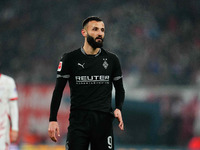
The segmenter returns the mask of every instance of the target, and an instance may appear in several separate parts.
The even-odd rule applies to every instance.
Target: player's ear
[[[87,35],[87,33],[85,29],[83,29],[82,28],[81,33],[85,38]]]

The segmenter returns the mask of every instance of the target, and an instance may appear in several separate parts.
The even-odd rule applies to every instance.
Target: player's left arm
[[[118,80],[113,82],[115,89],[116,93],[115,91],[115,100],[116,108],[114,112],[114,116],[118,119],[119,123],[119,125],[118,125],[121,130],[124,130],[124,125],[121,111],[122,109],[123,101],[124,103],[125,92],[122,81],[122,78]]]
[[[114,69],[113,78],[113,82],[115,89],[115,102],[116,108],[114,112],[115,117],[118,119],[119,123],[119,128],[122,130],[124,130],[124,125],[122,115],[122,108],[124,101],[125,95],[125,91],[123,85],[123,81],[121,67],[118,57],[114,57],[113,61],[114,63]]]

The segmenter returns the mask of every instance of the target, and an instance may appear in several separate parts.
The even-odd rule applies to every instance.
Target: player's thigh
[[[74,138],[68,138],[66,142],[66,150],[88,150],[89,144],[89,140],[86,138],[80,137],[76,137],[76,139]]]
[[[4,150],[9,149],[9,144],[11,143],[7,142],[5,135],[1,135],[3,136],[0,136],[0,150]]]
[[[66,150],[88,150],[89,144],[89,136],[88,132],[89,128],[88,126],[87,119],[85,122],[84,118],[86,118],[88,114],[84,112],[73,112],[70,116],[70,124],[68,128],[68,131],[66,145]]]
[[[66,144],[66,150],[88,150],[89,143],[89,139],[88,135],[84,132],[85,131],[81,129],[77,127],[78,128],[72,128],[74,129],[69,128],[68,131],[67,139]]]
[[[110,135],[102,139],[97,139],[92,141],[91,144],[91,150],[114,150],[114,142],[113,135]]]
[[[10,141],[10,126],[8,124],[4,123],[1,130],[0,141],[0,150],[2,150],[9,149]]]
[[[114,148],[113,130],[113,117],[109,115],[101,114],[103,115],[99,114],[101,115],[95,118],[99,118],[98,119],[95,126],[94,126],[92,135],[91,144],[91,150],[113,150]]]

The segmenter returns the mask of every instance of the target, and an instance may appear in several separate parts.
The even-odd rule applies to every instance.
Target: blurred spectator
[[[91,15],[100,15],[109,25],[109,33],[107,33],[105,47],[111,47],[111,51],[115,51],[119,55],[126,75],[139,73],[141,76],[139,84],[146,85],[190,85],[199,84],[199,74],[200,44],[200,21],[199,23],[200,15],[199,10],[200,6],[200,2],[194,0],[181,2],[178,0],[158,1],[152,0],[148,1],[128,0],[118,2],[113,0],[109,1],[93,1],[87,0],[94,9],[88,9],[88,5],[80,1],[76,2],[69,0],[70,1],[59,0],[53,1],[41,0],[37,1],[32,0],[28,1],[24,0],[18,1],[0,1],[1,13],[0,34],[0,46],[1,50],[0,55],[2,62],[6,64],[3,69],[5,73],[10,73],[15,74],[16,81],[22,83],[49,82],[53,82],[55,74],[54,73],[56,68],[55,64],[62,53],[78,47],[77,42],[80,38],[77,28],[80,29],[77,22],[86,16]]]

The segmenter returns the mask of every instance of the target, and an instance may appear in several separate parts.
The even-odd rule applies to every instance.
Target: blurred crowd
[[[54,83],[56,76],[56,72],[59,60],[63,53],[71,51],[80,47],[83,45],[83,38],[81,34],[82,22],[86,17],[93,15],[99,16],[104,20],[106,29],[106,36],[104,42],[104,48],[116,53],[120,59],[126,83],[144,86],[161,85],[169,85],[200,86],[200,0],[125,0],[121,1],[113,0],[45,0],[0,0],[0,60],[1,68],[0,73],[4,73],[13,77],[19,85],[25,83]],[[162,124],[158,131],[159,140],[159,144],[172,145],[185,145],[194,136],[200,136],[200,110],[199,96],[189,100],[185,105],[182,97],[176,95],[168,96],[164,95],[163,97],[154,97],[146,101],[159,103],[162,119]],[[23,88],[19,93],[25,92]],[[140,136],[141,130],[137,130]],[[134,116],[129,116],[131,120]],[[133,122],[134,126],[137,123]],[[27,97],[23,99],[27,100]]]
[[[199,67],[200,63],[200,1],[194,0],[169,0],[165,1],[155,0],[125,0],[121,1],[111,0],[98,0],[94,1],[90,0],[83,1],[79,0],[75,1],[69,0],[17,0],[0,0],[0,58],[2,65],[2,72],[12,75],[18,83],[51,83],[55,81],[57,67],[59,59],[64,52],[70,51],[78,48],[83,45],[83,39],[80,32],[82,20],[88,16],[95,15],[99,16],[104,20],[106,27],[106,34],[104,48],[117,53],[120,59],[125,77],[130,76],[134,77],[139,76],[137,84],[142,85],[196,85],[200,84],[200,71]]]

